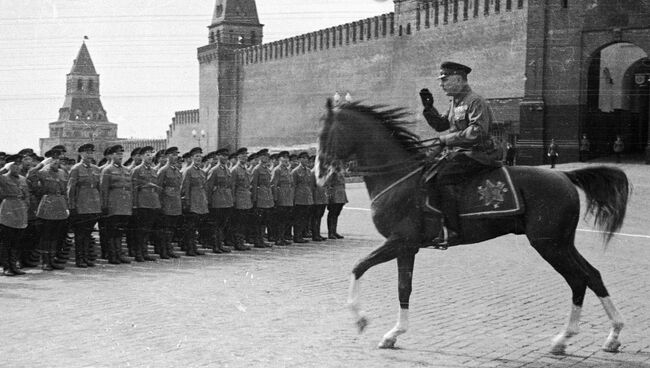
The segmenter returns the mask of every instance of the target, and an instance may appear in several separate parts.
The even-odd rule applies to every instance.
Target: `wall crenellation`
[[[422,30],[460,22],[506,12],[520,11],[525,8],[525,0],[421,0],[416,2],[414,7],[409,8],[413,3],[396,3],[396,13],[388,13],[292,37],[268,43],[240,49],[235,52],[236,63],[246,65],[266,62],[330,49],[334,49],[353,44],[389,37],[409,35]]]

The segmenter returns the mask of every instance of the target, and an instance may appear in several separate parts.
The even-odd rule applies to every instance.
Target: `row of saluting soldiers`
[[[63,269],[74,243],[76,267],[94,267],[96,259],[93,232],[98,224],[101,257],[112,264],[131,263],[123,254],[122,241],[125,236],[129,256],[139,262],[155,260],[148,252],[150,240],[161,259],[178,258],[174,246],[175,242],[187,256],[205,255],[198,248],[200,244],[216,253],[250,250],[252,246],[262,248],[309,242],[344,238],[337,232],[338,218],[346,201],[344,170],[339,166],[323,188],[317,185],[313,169],[314,157],[305,152],[292,156],[287,151],[271,154],[266,148],[250,155],[245,147],[232,153],[223,148],[205,155],[200,147],[194,148],[182,156],[176,146],[157,152],[150,146],[133,150],[129,159],[123,163],[124,150],[120,144],[107,148],[101,161],[95,164],[93,144],[85,144],[78,148],[78,162],[65,156],[65,146],[56,146],[40,157],[28,148],[14,155],[0,154],[0,258],[5,276],[23,275],[21,268],[38,266],[40,260],[43,270]],[[327,208],[328,238],[321,237],[320,224]],[[74,242],[69,235],[70,229],[74,234]]]

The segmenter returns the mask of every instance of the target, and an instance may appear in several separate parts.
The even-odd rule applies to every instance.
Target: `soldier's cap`
[[[467,76],[472,70],[471,68],[465,65],[459,63],[447,61],[441,64],[440,70],[440,74],[437,79],[441,79],[447,77],[451,75],[456,75]]]
[[[256,156],[269,156],[269,150],[265,148],[263,149],[262,149],[257,152],[256,151]]]
[[[179,154],[180,152],[178,148],[178,147],[173,146],[175,147],[170,147],[165,150],[164,149],[164,154],[168,155],[171,154]]]
[[[182,156],[181,155],[182,159],[187,159],[191,157],[191,156],[190,152],[188,152],[184,153]]]
[[[25,157],[29,157],[33,159],[34,160],[38,160],[39,158],[39,156],[35,153],[32,152],[32,153],[24,155],[22,156]],[[40,160],[42,161],[43,159],[41,156]]]
[[[106,147],[103,152],[103,156],[107,156],[109,155],[108,151],[109,153],[109,149],[112,147],[108,146],[110,147]]]
[[[209,158],[215,158],[216,156],[216,151],[212,151],[208,153],[207,156]]]
[[[47,158],[52,158],[57,159],[61,156],[62,152],[60,150],[54,149],[50,149],[43,155]]]
[[[13,154],[5,157],[5,161],[6,163],[10,163],[14,162],[17,163],[22,162],[23,158],[23,155],[21,154]]]
[[[248,154],[248,152],[247,148],[243,147],[241,148],[240,148],[236,151],[236,155],[241,155]]]
[[[142,155],[148,152],[155,152],[155,149],[151,146],[146,146],[141,148],[140,147],[139,154],[141,154]]]
[[[88,143],[80,146],[77,151],[79,152],[77,153],[88,152],[94,152],[95,148],[93,144]]]
[[[290,160],[293,160],[298,158],[299,157],[295,154],[290,154],[289,157]]]
[[[133,149],[130,154],[130,157],[133,157],[137,155],[141,154],[141,148],[137,147]]]
[[[289,152],[287,151],[282,151],[278,153],[278,157],[282,157],[289,158],[290,156]]]
[[[128,166],[134,161],[133,158],[130,158],[126,160],[123,164],[124,166]]]
[[[228,155],[228,159],[231,160],[229,159],[237,158],[238,155],[236,153],[232,153]]]
[[[189,151],[189,155],[192,156],[196,155],[197,154],[203,154],[203,152],[201,148],[199,147],[194,147]]]
[[[157,151],[154,157],[156,158],[160,158],[161,156],[165,154],[165,150],[161,150]]]
[[[303,151],[304,152],[300,152],[297,157],[300,159],[305,158],[309,159],[309,154],[307,152]]]
[[[102,166],[107,163],[108,159],[107,158],[103,158],[98,162],[97,166]]]
[[[115,145],[108,148],[107,147],[106,153],[107,155],[111,155],[120,152],[124,152],[124,149],[122,145]]]
[[[61,160],[62,164],[73,165],[77,163],[77,161],[73,158],[62,157]]]
[[[229,150],[226,148],[222,148],[215,151],[216,156],[217,155],[228,156],[229,154]]]
[[[30,148],[23,148],[25,149],[21,149],[18,153],[20,155],[26,156],[27,155],[34,154],[34,150]]]
[[[270,159],[274,160],[278,159],[279,155],[278,153],[274,153],[269,156],[270,158]]]
[[[248,156],[248,161],[251,161],[257,158],[258,157],[257,153],[253,153]]]
[[[2,158],[4,158],[8,155],[4,152],[0,151],[0,157]]]
[[[64,145],[57,145],[51,148],[53,150],[57,150],[61,152],[62,153],[67,153],[67,151]]]
[[[209,155],[206,155],[202,157],[202,162],[204,163],[210,159]]]

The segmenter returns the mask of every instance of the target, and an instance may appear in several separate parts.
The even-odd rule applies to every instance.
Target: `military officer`
[[[136,216],[130,216],[126,232],[126,240],[129,257],[135,257],[137,248],[136,234],[136,230],[138,226],[136,223]],[[125,161],[122,165],[132,173],[136,166],[139,166],[142,162],[141,147],[137,147],[132,150],[130,154],[130,158]]]
[[[133,169],[131,178],[134,213],[133,215],[135,227],[135,258],[136,262],[152,261],[156,259],[148,255],[148,240],[152,238],[153,226],[160,212],[161,206],[159,195],[160,193],[160,188],[157,183],[157,173],[153,166],[154,148],[150,146],[140,148],[139,153],[142,159],[142,163]]]
[[[271,245],[265,242],[263,237],[265,228],[270,227],[271,219],[271,212],[274,206],[273,194],[271,188],[271,171],[269,167],[270,163],[269,153],[268,149],[262,149],[255,154],[259,158],[259,162],[252,172],[251,193],[251,197],[254,209],[255,223],[254,228],[255,232],[254,241],[254,247],[261,248],[271,247]]]
[[[230,253],[231,251],[225,244],[225,232],[227,224],[231,221],[233,214],[234,208],[233,186],[232,175],[227,166],[229,153],[228,149],[222,148],[215,151],[216,159],[216,164],[209,172],[206,187],[209,203],[210,221],[213,229],[212,238],[210,244],[214,253]]]
[[[250,247],[245,245],[245,235],[247,230],[251,225],[251,210],[253,206],[251,199],[251,175],[246,169],[248,153],[247,148],[241,148],[236,151],[238,162],[231,168],[231,172],[233,183],[234,207],[234,228],[235,242],[234,246],[236,250],[250,250]]]
[[[298,165],[292,171],[292,175],[295,188],[294,201],[294,230],[293,243],[305,243],[309,241],[303,238],[303,237],[309,223],[309,218],[310,208],[313,204],[313,190],[311,178],[312,172],[307,168],[307,164],[309,156],[307,152],[301,152],[298,156]]]
[[[40,265],[40,254],[37,248],[40,237],[40,226],[36,216],[36,212],[40,198],[35,195],[30,195],[28,214],[28,225],[24,232],[22,240],[23,245],[20,250],[19,259],[21,268],[36,267]],[[31,148],[26,148],[17,153],[23,157],[21,175],[26,178],[30,170],[44,159],[35,154]],[[29,183],[28,188],[29,191]]]
[[[124,148],[120,145],[114,145],[107,150],[110,157],[110,164],[104,167],[100,176],[100,191],[102,199],[102,211],[106,219],[106,231],[108,238],[108,259],[110,264],[130,263],[130,261],[122,255],[122,236],[128,225],[132,214],[133,200],[132,193],[131,172],[122,163]]]
[[[337,232],[338,218],[344,205],[348,202],[345,187],[345,182],[344,169],[340,160],[333,163],[334,173],[329,177],[325,184],[326,189],[329,198],[329,202],[327,207],[328,211],[327,217],[328,235],[328,239],[343,239],[344,237]]]
[[[108,241],[109,237],[106,231],[106,219],[103,215],[99,217],[98,223],[99,237],[101,253],[101,259],[108,259],[108,253],[109,245]],[[103,152],[103,158],[98,162],[98,166],[100,173],[101,178],[101,173],[105,167],[111,165],[111,156],[108,152],[111,147],[106,147]]]
[[[42,221],[41,236],[39,244],[39,249],[42,253],[42,266],[43,270],[50,271],[56,269],[62,269],[65,267],[54,262],[54,257],[61,240],[67,231],[67,220],[69,215],[69,211],[67,207],[66,192],[67,178],[65,174],[60,168],[60,162],[61,152],[57,150],[50,150],[45,153],[46,160],[43,161],[43,165],[38,165],[30,171],[29,176],[31,176],[35,185],[36,193],[41,196],[36,215]]]
[[[312,240],[317,241],[325,241],[327,238],[321,236],[320,233],[322,218],[328,203],[328,196],[325,187],[317,185],[316,173],[314,169],[315,156],[311,155],[309,159],[309,168],[312,174],[310,178],[313,191],[314,204],[311,208],[310,224],[312,236]]]
[[[185,234],[184,239],[186,250],[186,255],[191,256],[203,255],[205,254],[197,249],[197,233],[201,217],[209,213],[206,191],[206,176],[205,172],[201,170],[202,156],[202,148],[196,147],[189,151],[192,161],[192,165],[188,166],[183,172],[181,194],[184,216],[184,228]]]
[[[162,240],[160,248],[160,257],[163,259],[174,258],[178,258],[174,251],[172,243],[174,233],[181,219],[182,213],[181,191],[182,175],[177,164],[179,160],[179,151],[177,147],[171,147],[165,150],[165,154],[167,162],[157,173],[157,179],[161,192],[160,197],[162,212]]]
[[[25,234],[25,230],[28,225],[29,194],[29,189],[25,178],[20,175],[23,157],[21,154],[7,156],[4,160],[7,166],[5,174],[0,175],[0,262],[3,268],[3,275],[10,276],[22,275],[26,273],[20,270],[17,266],[17,259],[21,246],[21,241]]]
[[[287,238],[287,234],[291,225],[290,219],[291,211],[294,205],[294,183],[289,164],[289,151],[283,151],[278,154],[279,160],[279,164],[272,170],[271,187],[273,192],[275,207],[275,212],[277,221],[276,226],[276,232],[277,236],[276,245],[287,245],[291,243]]]
[[[92,156],[94,152],[94,144],[83,144],[78,149],[78,153],[81,157],[81,161],[72,167],[69,177],[67,188],[68,202],[68,206],[70,210],[71,224],[74,231],[75,253],[75,262],[76,266],[82,268],[96,266],[90,258],[92,242],[92,232],[101,214],[101,198],[99,190],[100,172],[99,168],[91,163]]]

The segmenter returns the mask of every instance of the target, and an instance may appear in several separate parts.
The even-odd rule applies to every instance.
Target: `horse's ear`
[[[333,109],[333,102],[332,98],[327,98],[326,103],[326,108],[328,109],[328,113],[331,113]]]

